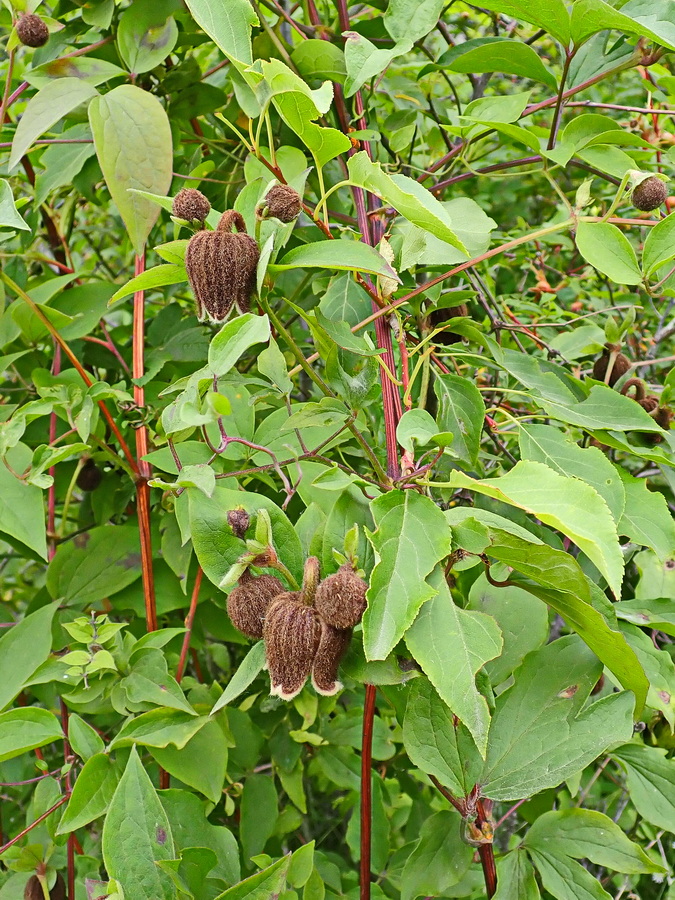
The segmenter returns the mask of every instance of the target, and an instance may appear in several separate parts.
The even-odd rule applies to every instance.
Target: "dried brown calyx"
[[[607,344],[602,353],[595,361],[592,372],[593,378],[599,381],[603,381],[612,386],[630,369],[631,363],[629,359],[620,352],[620,345]]]
[[[667,185],[662,180],[656,176],[652,176],[640,182],[634,189],[632,195],[632,203],[638,210],[647,212],[655,210],[664,203],[668,195]]]
[[[283,223],[289,223],[298,217],[302,208],[302,199],[296,190],[289,185],[277,184],[270,189],[257,209],[257,215],[261,218],[270,216],[276,218]]]
[[[224,322],[235,307],[241,314],[250,310],[250,299],[255,287],[256,270],[259,258],[259,248],[254,239],[247,234],[244,220],[240,213],[233,211],[226,211],[221,218],[216,231],[200,231],[193,235],[187,246],[185,261],[188,278],[196,299],[198,318],[202,321],[208,319],[214,322]]]
[[[37,875],[32,875],[26,884],[24,891],[24,900],[44,900],[45,895]],[[66,900],[66,888],[64,880],[60,873],[57,873],[56,881],[49,894],[50,900]]]
[[[447,322],[451,319],[468,315],[468,308],[466,304],[438,309],[433,309],[428,315],[425,323],[428,330],[432,331],[443,326]],[[447,330],[443,330],[434,335],[433,339],[434,343],[445,345],[450,345],[462,340],[461,335]]]
[[[321,625],[315,610],[311,607],[304,604],[300,592],[287,592],[277,597],[269,608],[265,618],[263,635],[265,642],[266,659],[271,682],[270,693],[284,700],[291,700],[300,693],[310,674],[321,638]]]
[[[274,576],[266,574],[254,576],[247,571],[239,578],[238,585],[229,594],[227,600],[227,608],[228,614],[234,626],[245,635],[252,638],[259,639],[263,637],[265,619],[271,604],[279,595],[283,595],[285,589],[281,582]]]
[[[248,529],[250,524],[250,515],[242,508],[238,508],[229,511],[227,515],[228,523],[234,535],[243,540]]]
[[[337,629],[350,629],[360,621],[366,608],[366,597],[367,585],[354,571],[351,565],[347,562],[334,574],[327,577],[319,586],[316,593],[315,604],[318,613],[325,622]]]
[[[321,620],[321,636],[312,667],[312,684],[318,693],[327,696],[332,696],[342,689],[343,685],[337,678],[340,663],[348,648],[351,638],[351,629],[338,629]]]
[[[199,190],[192,188],[184,188],[174,197],[172,207],[172,213],[174,217],[182,219],[188,222],[198,222],[203,224],[211,211],[211,204],[204,194]]]
[[[21,16],[16,24],[16,33],[22,45],[34,48],[38,48],[44,46],[47,42],[49,38],[49,30],[47,24],[37,15],[33,13],[28,13]]]
[[[79,472],[76,480],[76,484],[79,489],[85,492],[90,492],[95,490],[101,483],[103,476],[102,471],[92,459],[87,459]]]

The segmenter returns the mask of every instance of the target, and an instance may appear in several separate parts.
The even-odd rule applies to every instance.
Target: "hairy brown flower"
[[[250,518],[248,513],[242,508],[239,508],[228,511],[227,516],[228,523],[234,535],[242,540],[250,524]]]
[[[36,875],[32,875],[26,884],[24,891],[24,900],[44,900],[44,895],[40,881]],[[57,873],[56,881],[49,894],[50,900],[65,900],[66,896],[66,888],[64,880],[61,874]]]
[[[23,45],[33,48],[38,48],[44,46],[47,42],[49,38],[49,30],[47,24],[37,15],[33,13],[21,15],[16,25],[16,30],[18,38]]]
[[[81,490],[87,492],[94,491],[100,484],[104,475],[101,470],[92,459],[87,459],[78,474],[76,481],[77,487]]]
[[[667,185],[655,175],[639,183],[634,189],[632,195],[632,203],[638,210],[647,212],[655,210],[664,203],[668,195]]]
[[[344,686],[337,680],[339,665],[347,650],[351,639],[351,629],[338,629],[321,620],[321,635],[319,644],[312,667],[312,684],[317,692],[326,696],[332,696]]]
[[[599,381],[606,381],[611,387],[631,368],[631,362],[627,357],[617,351],[611,371],[608,379],[606,378],[608,370],[610,358],[614,345],[610,345],[604,349],[601,355],[595,361],[592,372],[593,378]]]
[[[438,309],[433,309],[429,314],[426,321],[427,327],[431,330],[441,327],[452,318],[460,317],[468,315],[468,308],[466,304],[462,304],[457,306]],[[462,340],[461,335],[447,330],[437,332],[433,339],[434,343],[445,345],[450,345]]]
[[[321,625],[315,610],[311,607],[304,604],[300,592],[287,592],[277,597],[269,608],[265,618],[263,635],[265,642],[266,657],[271,683],[270,693],[288,701],[299,694],[310,674],[321,636]]]
[[[283,223],[289,223],[298,217],[302,208],[302,200],[297,191],[289,185],[277,184],[270,189],[257,209],[258,215],[262,217],[266,215],[276,218]]]
[[[329,576],[320,584],[316,592],[315,603],[316,610],[324,621],[335,628],[342,629],[349,629],[359,622],[366,608],[366,596],[367,584],[356,575],[351,565],[347,563],[340,567],[337,573]]]
[[[193,235],[187,246],[185,263],[189,281],[196,298],[198,317],[201,322],[207,318],[214,322],[224,322],[235,307],[241,314],[250,310],[250,298],[255,286],[256,269],[259,258],[259,249],[254,239],[247,234],[244,220],[240,213],[228,210],[222,216],[216,231],[200,231]],[[236,233],[231,232],[233,227],[237,229]]]
[[[172,207],[172,215],[189,222],[199,222],[204,223],[211,210],[211,205],[209,201],[201,191],[193,188],[184,188],[174,197]]]
[[[263,637],[263,628],[266,615],[271,604],[277,596],[282,595],[284,591],[284,587],[277,577],[266,574],[253,576],[246,570],[239,579],[238,586],[231,591],[227,599],[227,608],[228,614],[234,626],[241,632],[249,637],[259,639]]]

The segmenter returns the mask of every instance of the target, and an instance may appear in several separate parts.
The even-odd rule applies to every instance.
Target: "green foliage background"
[[[63,877],[68,900],[159,900],[488,897],[505,900],[675,897],[672,842],[675,831],[675,523],[675,437],[667,426],[674,382],[675,212],[635,210],[630,191],[646,175],[670,176],[673,164],[675,14],[673,0],[490,0],[477,5],[451,0],[163,0],[2,0],[1,288],[0,519],[0,900],[19,900],[34,875],[45,898]],[[296,587],[308,555],[318,556],[325,578],[353,551],[369,582],[368,607],[340,671],[345,690],[323,698],[309,686],[289,704],[270,696],[263,649],[235,631],[225,609],[240,557],[270,542],[283,563],[285,586]],[[196,186],[211,200],[210,229],[225,209],[239,210],[261,249],[253,311],[217,326],[198,322],[183,263],[191,226],[170,216],[174,194]],[[268,188],[279,180],[303,195],[303,212],[295,223],[255,216]],[[19,43],[14,25],[24,11],[41,15],[51,31],[47,45],[33,51]],[[607,344],[631,363],[618,382],[593,366]],[[226,514],[242,506],[251,517],[245,540],[234,535]]]

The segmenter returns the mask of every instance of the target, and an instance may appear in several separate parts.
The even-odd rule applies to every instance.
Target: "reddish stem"
[[[54,479],[48,490],[48,513],[47,530],[49,538],[48,556],[48,560],[52,559],[56,553],[55,522],[56,498],[56,487]],[[61,362],[61,349],[55,341],[54,346],[54,356],[52,368],[52,374],[57,376],[60,372]],[[50,415],[49,436],[50,447],[56,441],[57,417],[53,411]],[[55,477],[55,468],[53,465],[48,471],[53,480]]]
[[[0,856],[8,849],[19,841],[42,822],[50,815],[68,801],[70,794],[64,794],[57,802],[38,818],[12,839],[0,847]]]
[[[184,674],[191,638],[203,573],[201,566],[198,567],[193,589],[189,611],[185,621],[186,631],[183,642],[176,675],[176,681],[180,682]]]
[[[361,762],[360,852],[360,900],[370,900],[371,888],[372,805],[372,745],[376,692],[375,686],[371,684],[365,684],[365,691],[363,722]]]
[[[478,850],[483,870],[486,888],[487,896],[489,898],[493,897],[496,892],[497,886],[497,877],[493,846],[491,842],[487,842],[480,845]],[[477,800],[477,809],[476,826],[482,829],[483,824],[489,823],[489,817],[487,816],[483,800]]]

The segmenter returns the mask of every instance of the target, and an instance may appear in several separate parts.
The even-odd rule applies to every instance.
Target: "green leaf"
[[[594,34],[609,29],[615,29],[626,33],[648,38],[671,49],[675,49],[675,27],[672,20],[670,5],[662,0],[648,4],[641,0],[633,0],[619,11],[602,0],[578,0],[572,9],[571,22],[571,38],[577,46],[581,44]]]
[[[631,800],[640,816],[657,827],[673,833],[675,826],[675,760],[666,757],[666,750],[631,743],[622,746],[613,751],[612,756],[622,764],[627,773],[627,786]]]
[[[535,879],[534,870],[524,850],[515,850],[502,857],[497,863],[497,890],[493,900],[539,900],[540,896],[539,890]]]
[[[106,754],[100,753],[88,759],[77,778],[72,794],[57,830],[57,834],[67,834],[88,824],[95,819],[105,814],[117,787],[120,777],[116,764]]]
[[[626,536],[633,542],[652,548],[659,558],[664,561],[675,556],[675,524],[664,495],[658,491],[650,491],[645,478],[634,478],[621,469],[625,490],[626,502],[624,514],[618,525],[619,533]]]
[[[0,640],[0,710],[6,708],[14,699],[36,671],[49,657],[52,641],[51,624],[59,604],[53,603],[42,607],[5,631]]]
[[[303,79],[314,86],[317,81],[322,82],[327,80],[337,83],[343,83],[346,73],[344,54],[340,48],[329,42],[311,38],[307,38],[295,46],[291,55],[292,61]]]
[[[591,485],[605,501],[615,521],[620,521],[625,509],[630,509],[619,470],[613,466],[602,451],[595,447],[581,448],[574,441],[572,437],[551,426],[532,424],[525,424],[520,426],[519,439],[522,459],[544,463],[559,474],[575,477]]]
[[[646,277],[651,275],[661,266],[675,259],[675,212],[660,221],[654,227],[650,229],[644,243],[642,261]]]
[[[138,529],[135,525],[105,525],[93,528],[78,538],[60,545],[48,568],[47,575],[47,586],[54,599],[61,598],[69,605],[82,605],[91,603],[111,595],[132,583],[141,575],[140,547]]]
[[[515,675],[515,684],[497,698],[490,731],[486,764],[481,780],[484,795],[496,800],[518,800],[557,785],[587,765],[610,747],[631,737],[634,696],[629,692],[613,694],[583,708],[602,671],[602,666],[595,655],[575,636],[566,636],[529,655]]]
[[[493,72],[515,75],[544,83],[555,90],[557,85],[554,75],[544,64],[534,49],[528,45],[517,40],[494,37],[470,39],[444,52],[435,64],[426,65],[420,74],[423,75],[429,71],[449,70],[458,72],[475,74]]]
[[[247,860],[263,851],[268,840],[273,835],[278,813],[277,795],[273,776],[261,774],[252,774],[247,777],[245,781],[241,799],[240,824],[240,834],[243,856]]]
[[[0,468],[0,532],[11,536],[24,544],[45,560],[47,557],[46,532],[42,489],[20,480],[3,464]],[[6,454],[6,460],[15,472],[22,472],[30,466],[32,459],[32,453],[25,444],[18,444]]]
[[[469,794],[480,776],[482,763],[474,744],[465,726],[458,722],[448,706],[441,699],[429,680],[425,678],[418,678],[411,684],[403,725],[403,744],[412,763],[424,772],[434,776],[456,796],[461,797]]]
[[[251,27],[259,24],[257,16],[248,0],[228,0],[226,7],[218,0],[186,0],[186,4],[191,14],[197,23],[229,59],[238,61],[246,65],[251,65],[253,61],[251,45]]]
[[[567,401],[563,404],[550,399],[540,401],[540,405],[552,418],[593,431],[607,430],[616,431],[630,431],[649,432],[663,434],[663,430],[645,410],[633,400],[605,385],[593,385],[587,399],[581,402]]]
[[[347,74],[344,91],[347,98],[351,97],[361,89],[365,83],[384,72],[394,58],[408,51],[412,46],[409,41],[398,43],[391,49],[379,49],[364,36],[355,31],[347,31],[342,33],[345,40],[345,64]]]
[[[671,600],[664,597],[662,598],[640,599],[624,601],[615,604],[614,606],[618,619],[630,622],[641,627],[647,627],[659,630],[671,635],[675,635],[675,609]]]
[[[392,176],[385,173],[379,163],[373,163],[365,151],[360,151],[351,157],[348,162],[349,177],[352,182],[376,194],[387,204],[392,206],[412,223],[455,247],[463,253],[467,252],[464,245],[455,233],[456,227],[444,205],[415,180],[406,176],[396,174]]]
[[[52,60],[29,70],[25,73],[27,82],[36,88],[41,89],[56,79],[67,77],[75,78],[85,82],[95,87],[113,78],[125,75],[124,69],[103,59],[90,57],[72,58],[65,57]],[[65,147],[59,147],[59,152],[63,154]],[[41,160],[44,164],[44,155]]]
[[[435,26],[445,5],[444,0],[390,0],[383,18],[385,28],[394,41],[407,41],[411,45],[427,35]]]
[[[249,651],[230,680],[228,684],[211,711],[210,715],[213,715],[237,698],[253,681],[262,670],[265,664],[265,649],[263,641],[258,641]]]
[[[267,343],[270,337],[270,327],[268,317],[246,313],[225,324],[212,340],[209,347],[208,364],[210,371],[219,377],[230,371],[245,351],[256,344]]]
[[[22,230],[31,230],[29,225],[25,221],[18,211],[14,200],[11,187],[8,181],[4,179],[0,179],[0,227],[14,228]]]
[[[0,762],[7,760],[45,745],[53,741],[63,738],[63,731],[59,721],[54,715],[46,710],[38,708],[13,709],[0,715]]]
[[[132,73],[138,74],[150,71],[165,60],[174,49],[178,36],[178,29],[172,16],[167,16],[167,12],[152,0],[137,0],[119,16],[117,31],[117,46],[121,57]]]
[[[464,610],[455,605],[444,575],[443,567],[437,566],[430,579],[430,584],[436,591],[436,595],[425,603],[406,635],[406,644],[444,701],[470,732],[482,756],[485,756],[490,717],[487,701],[476,688],[475,675],[486,662],[500,655],[502,647],[502,638],[499,628],[493,618],[482,613]]]
[[[614,522],[605,502],[593,488],[577,479],[561,475],[540,462],[520,461],[504,476],[478,482],[457,471],[452,472],[449,486],[474,490],[522,509],[540,519],[543,523],[555,528],[571,539],[591,560],[605,577],[614,594],[620,596],[623,573],[623,559]]]
[[[480,392],[473,382],[466,378],[451,374],[437,374],[434,381],[434,390],[438,399],[438,410],[437,419],[440,431],[454,435],[448,452],[460,460],[470,465],[476,465],[485,413],[485,406]]]
[[[103,752],[105,745],[102,739],[94,728],[83,720],[79,715],[71,712],[68,722],[68,739],[74,752],[86,762],[95,755]]]
[[[451,535],[449,526],[440,509],[427,497],[412,491],[393,490],[373,501],[371,507],[376,530],[367,534],[379,560],[372,573],[367,596],[368,605],[363,620],[365,654],[368,660],[385,659],[413,622],[422,604],[438,592],[426,580],[438,562],[451,552]]]
[[[594,223],[580,222],[577,229],[576,242],[579,252],[588,263],[619,284],[635,285],[641,283],[642,275],[634,250],[628,239],[616,226],[609,223]],[[584,0],[574,6],[575,13]]]
[[[578,862],[565,856],[544,853],[536,850],[531,850],[530,856],[540,875],[544,888],[557,900],[611,900],[611,895],[606,892],[595,878]]]
[[[607,816],[597,811],[577,808],[545,812],[531,826],[524,840],[524,846],[550,855],[568,856],[579,859],[587,859],[596,865],[627,874],[653,874],[666,872],[663,866],[653,863],[639,845],[630,840],[620,827]]]
[[[34,141],[61,119],[81,104],[97,96],[98,92],[93,86],[75,77],[67,77],[58,79],[47,84],[30,99],[20,120],[14,135],[8,167],[9,172],[14,169]]]
[[[123,747],[138,743],[143,746],[163,748],[171,744],[181,750],[195,734],[209,721],[208,717],[194,715],[178,710],[167,708],[157,708],[127,720],[112,741],[111,748]]]
[[[220,724],[215,719],[206,722],[193,737],[189,739],[183,748],[179,749],[170,745],[164,748],[154,748],[151,752],[158,764],[173,776],[201,793],[216,805],[221,798],[226,772],[228,753],[228,744]]]
[[[285,885],[290,863],[291,855],[288,854],[260,872],[253,875],[219,895],[215,900],[269,900],[274,897],[279,897]]]
[[[133,748],[123,775],[113,796],[103,828],[102,841],[103,860],[109,877],[117,880],[124,889],[125,896],[140,900],[176,900],[176,891],[171,879],[156,863],[162,860],[169,860],[175,857],[174,844],[168,819],[150,779],[143,767],[135,748]]]
[[[647,694],[646,705],[661,712],[671,728],[675,731],[675,665],[669,653],[665,650],[658,649],[654,645],[650,636],[634,625],[622,623],[621,628],[628,643],[635,653],[649,681],[649,689]]]
[[[448,889],[460,882],[470,865],[473,857],[473,850],[462,838],[463,821],[455,810],[443,810],[430,816],[423,824],[419,840],[406,861],[401,878],[401,900],[414,900],[419,896],[443,896]]]
[[[186,281],[187,277],[185,267],[181,265],[167,264],[153,267],[132,279],[114,293],[109,302],[111,304],[140,290],[149,290]]]
[[[112,198],[121,215],[136,253],[142,253],[147,238],[160,213],[157,205],[137,194],[130,193],[130,188],[163,195],[168,193],[172,178],[172,136],[167,114],[157,98],[134,85],[125,84],[94,100],[89,106],[89,117],[99,163]]]
[[[377,250],[359,241],[345,240],[333,240],[301,245],[288,252],[276,265],[270,267],[271,272],[299,268],[322,268],[334,270],[349,270],[379,275],[398,280],[398,276]]]
[[[416,444],[423,446],[432,441],[440,430],[430,413],[422,409],[410,409],[405,412],[399,421],[396,431],[397,442],[410,453],[413,453]]]
[[[565,46],[570,42],[570,18],[563,0],[539,0],[535,5],[525,0],[488,0],[481,4],[483,8],[530,23],[542,28],[556,38]]]

